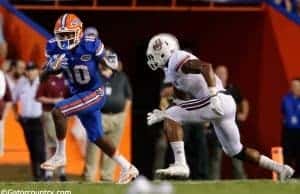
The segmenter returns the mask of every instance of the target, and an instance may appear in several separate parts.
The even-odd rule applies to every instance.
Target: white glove
[[[62,63],[66,55],[63,53],[64,54],[59,54],[51,56],[47,64],[47,69],[51,70],[55,70],[53,71],[60,69]]]
[[[163,121],[166,115],[166,113],[165,112],[158,109],[155,109],[151,112],[147,113],[147,125],[149,126],[159,122]]]
[[[217,115],[222,116],[224,115],[224,111],[222,105],[222,103],[218,95],[217,90],[215,87],[211,87],[209,88],[210,96],[211,96],[210,99],[210,106],[211,108]]]

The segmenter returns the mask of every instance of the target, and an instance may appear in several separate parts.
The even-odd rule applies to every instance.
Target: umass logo
[[[160,39],[156,39],[158,40],[155,40],[153,47],[153,50],[157,51],[162,49],[162,44],[163,44],[161,40]]]

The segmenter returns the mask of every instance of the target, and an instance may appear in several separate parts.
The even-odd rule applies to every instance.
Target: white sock
[[[277,172],[277,173],[281,172],[281,171],[283,167],[284,166],[266,156],[262,155],[261,154],[259,161],[259,166],[266,169]]]
[[[122,169],[129,169],[131,165],[127,159],[126,159],[121,155],[117,152],[116,153],[112,158]]]
[[[53,173],[54,175],[53,171],[50,170],[46,170],[45,173],[46,177],[53,177]]]
[[[184,142],[182,141],[178,141],[174,142],[170,142],[170,144],[172,148],[174,155],[175,163],[184,164],[186,164],[185,152],[184,147]]]
[[[58,167],[58,174],[61,175],[65,175],[65,168],[64,167],[60,167],[59,169]]]
[[[56,153],[54,153],[62,156],[66,156],[65,155],[66,150],[65,152],[66,149],[66,140],[64,139],[62,140],[57,140]]]

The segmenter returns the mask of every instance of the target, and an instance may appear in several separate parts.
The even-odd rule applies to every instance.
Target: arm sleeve
[[[62,53],[59,52],[57,48],[56,40],[53,38],[49,40],[48,41],[46,45],[45,54],[47,60],[43,68],[43,71],[49,74],[58,74],[62,72],[62,70],[61,68],[55,69],[53,69],[53,64]]]
[[[45,55],[48,59],[51,55],[55,54],[56,42],[54,38],[50,39],[47,41],[47,42],[45,50]]]
[[[132,100],[132,98],[133,94],[131,93],[133,93],[132,90],[130,83],[126,75],[124,74],[123,73],[124,77],[125,87],[124,86],[125,92],[125,96],[128,100]]]
[[[4,74],[1,70],[0,72],[0,98],[1,100],[4,96],[6,88],[6,83]]]

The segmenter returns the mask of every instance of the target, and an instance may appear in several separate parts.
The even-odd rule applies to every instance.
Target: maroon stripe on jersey
[[[182,66],[182,65],[188,61],[190,57],[188,54],[186,57],[179,62],[176,66],[175,70],[178,71]]]
[[[182,105],[194,102],[200,101],[202,99],[194,99],[192,100],[188,100],[184,102],[178,104],[178,105]]]
[[[183,108],[188,108],[198,106],[203,104],[209,102],[210,98],[207,98],[207,99],[195,101],[188,103],[189,102],[182,104],[178,105]]]
[[[210,96],[208,96],[203,98],[197,99],[188,100],[178,104],[179,105],[187,105],[192,103],[206,101],[208,99],[210,99]]]
[[[199,106],[197,106],[186,108],[187,111],[191,111],[195,110],[200,109],[210,104],[210,102],[208,102]]]

